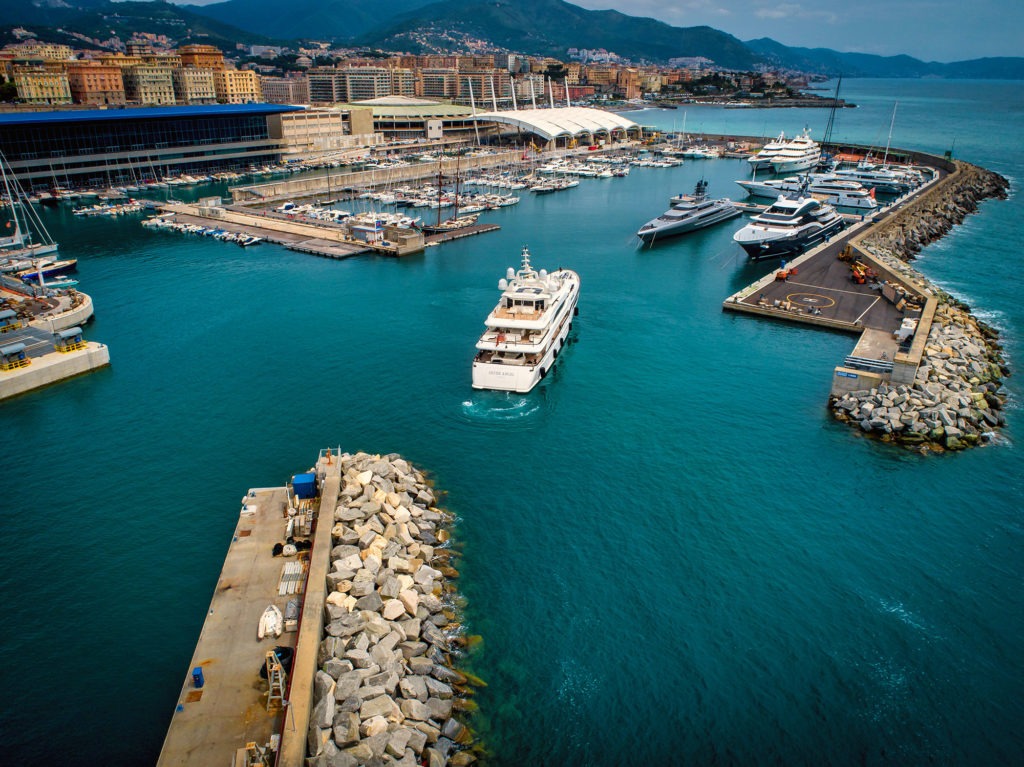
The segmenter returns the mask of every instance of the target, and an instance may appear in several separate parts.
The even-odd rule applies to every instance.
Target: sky
[[[927,61],[946,62],[993,56],[1024,56],[1024,0],[798,0],[794,2],[787,0],[567,0],[587,9],[614,9],[629,15],[654,18],[674,26],[711,26],[743,40],[768,37],[789,46],[820,47],[882,55],[906,54]],[[172,0],[179,3],[202,5],[221,0]]]
[[[654,18],[674,26],[711,26],[743,40],[768,37],[789,46],[820,47],[882,55],[906,54],[927,61],[946,62],[993,56],[1024,56],[1024,0],[798,0],[794,2],[787,0],[567,0],[588,9],[614,9],[629,15]]]

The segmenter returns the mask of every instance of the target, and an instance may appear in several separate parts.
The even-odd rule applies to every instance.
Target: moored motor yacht
[[[658,239],[690,232],[739,216],[740,212],[728,198],[714,199],[707,199],[707,181],[702,179],[697,182],[694,194],[674,196],[670,201],[672,207],[660,216],[648,222],[637,232],[637,236],[645,242],[653,242]]]
[[[782,195],[765,211],[755,216],[742,228],[735,233],[733,238],[747,253],[752,260],[759,260],[767,258],[795,256],[826,240],[845,227],[845,220],[830,204],[800,194],[789,196]]]
[[[472,365],[472,388],[527,393],[548,373],[565,343],[577,310],[580,285],[579,274],[564,268],[551,273],[533,270],[528,249],[523,247],[521,268],[516,272],[510,267],[498,286],[502,292],[500,301],[485,320],[486,329],[476,345],[478,351]]]
[[[778,151],[771,159],[771,172],[778,174],[798,172],[808,170],[816,166],[820,160],[821,152],[820,146],[810,138],[809,130],[805,129],[803,133],[795,138]]]
[[[857,182],[840,178],[830,174],[810,174],[805,177],[794,176],[783,179],[768,179],[761,181],[736,181],[751,195],[774,199],[780,194],[800,192],[805,189],[811,195],[835,206],[868,210],[873,210],[879,207],[873,193]]]
[[[754,171],[761,170],[767,170],[771,168],[771,162],[773,158],[786,144],[784,131],[774,140],[765,144],[761,150],[748,158],[748,162]]]

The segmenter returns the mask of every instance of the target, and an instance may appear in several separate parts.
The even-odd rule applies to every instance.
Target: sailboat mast
[[[898,105],[898,101],[894,103],[894,107],[891,119],[885,152],[883,159],[883,168],[887,163],[887,157],[890,146],[895,117]]]
[[[12,214],[15,224],[15,230],[12,241],[18,244],[22,244],[22,234],[20,226],[20,222],[17,213],[20,199],[16,199],[11,190],[10,184],[6,170],[7,166],[7,162],[5,157],[0,151],[0,172],[2,172],[3,180],[7,199],[10,205]]]

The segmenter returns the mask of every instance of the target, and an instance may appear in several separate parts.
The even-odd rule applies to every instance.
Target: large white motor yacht
[[[580,284],[579,274],[564,268],[550,273],[532,269],[528,248],[523,247],[522,263],[518,272],[509,267],[506,277],[500,280],[498,286],[502,292],[500,301],[485,321],[486,329],[476,345],[478,351],[472,365],[472,388],[528,393],[550,370],[564,345],[577,309]]]
[[[796,195],[779,197],[776,202],[760,214],[753,217],[748,224],[735,233],[733,238],[753,260],[795,256],[824,241],[845,227],[845,220],[832,206],[810,197]]]
[[[646,243],[667,237],[691,232],[740,215],[741,211],[727,198],[715,199],[707,199],[707,181],[700,179],[692,195],[678,195],[670,200],[671,208],[660,216],[648,222],[637,232],[637,236]]]
[[[793,173],[807,170],[817,165],[820,159],[821,153],[820,146],[810,138],[809,131],[805,129],[803,133],[792,140],[776,153],[771,160],[771,169],[775,174]]]
[[[878,204],[872,192],[856,181],[846,180],[831,174],[810,174],[805,177],[792,176],[782,179],[768,179],[761,181],[736,181],[751,195],[774,199],[780,194],[800,192],[806,188],[807,193],[832,205],[863,210],[875,210]]]
[[[767,170],[771,168],[772,160],[776,155],[787,143],[783,132],[773,141],[766,143],[760,151],[748,158],[748,162],[754,171],[761,170]]]

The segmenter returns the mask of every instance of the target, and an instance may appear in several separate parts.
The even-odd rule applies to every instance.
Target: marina
[[[736,761],[755,763],[769,748],[789,762],[885,751],[915,763],[931,758],[998,763],[1014,753],[1012,683],[977,687],[987,668],[1011,668],[1018,649],[1013,611],[1004,609],[1017,570],[1002,537],[1014,506],[1015,450],[998,446],[928,461],[855,437],[822,407],[832,369],[855,351],[856,337],[720,311],[722,300],[782,266],[749,264],[726,223],[652,248],[637,247],[636,228],[697,179],[695,166],[672,169],[636,168],[626,180],[589,182],[565,195],[527,196],[488,238],[466,238],[409,258],[302,259],[270,243],[245,249],[207,239],[146,232],[130,219],[63,221],[59,207],[46,218],[99,305],[96,333],[119,351],[115,369],[5,404],[4,427],[23,450],[6,463],[12,473],[42,483],[53,433],[67,431],[66,464],[75,488],[54,489],[54,508],[62,517],[89,516],[79,531],[80,576],[46,592],[5,646],[10,652],[40,651],[25,701],[4,715],[14,757],[27,765],[76,748],[103,754],[109,764],[153,763],[183,687],[246,487],[262,477],[280,478],[311,459],[297,442],[399,450],[438,470],[466,546],[461,572],[471,598],[465,623],[486,636],[477,667],[489,684],[474,695],[495,764],[568,763],[585,752],[619,763],[679,754],[707,763],[739,720],[750,738],[737,746]],[[588,282],[577,342],[528,398],[469,389],[466,354],[493,299],[493,282],[525,241],[537,255],[556,252]],[[1020,206],[994,202],[926,253],[921,266],[1011,326],[1016,316],[1005,260],[991,256],[1010,233],[1003,210]],[[68,553],[57,532],[45,533],[19,513],[7,533],[15,585],[29,593],[33,572],[58,572]],[[47,690],[104,691],[93,712],[47,726]],[[72,677],[57,671],[70,646],[82,651],[104,639],[114,641],[113,659]],[[831,476],[857,467],[861,480],[779,488],[780,478],[808,464]],[[725,158],[701,163],[721,192],[748,169]],[[120,605],[97,634],[81,608],[101,596]],[[136,704],[122,716],[123,742],[111,743],[102,724],[128,695]],[[601,723],[622,708],[644,737],[626,739]],[[311,393],[341,388],[344,404],[308,415]],[[678,736],[642,728],[674,711],[690,725]],[[638,624],[609,618],[612,600],[639,603]],[[61,617],[82,628],[54,642],[54,608],[62,594]],[[852,506],[851,493],[870,484],[887,503]],[[415,342],[389,347],[390,327],[422,329]],[[825,286],[799,263],[788,289]],[[833,256],[839,290],[854,287],[852,265]],[[67,427],[77,421],[103,428],[103,446]],[[637,657],[630,670],[606,670],[627,646]],[[597,560],[618,563],[614,579],[593,576]],[[681,500],[665,514],[640,511],[663,508],[666,494]],[[995,152],[1011,134],[989,129]],[[280,349],[253,366],[252,349]],[[507,455],[529,479],[512,480]],[[766,713],[744,716],[736,700]],[[145,685],[125,669],[146,668]],[[413,373],[429,385],[409,387]]]

